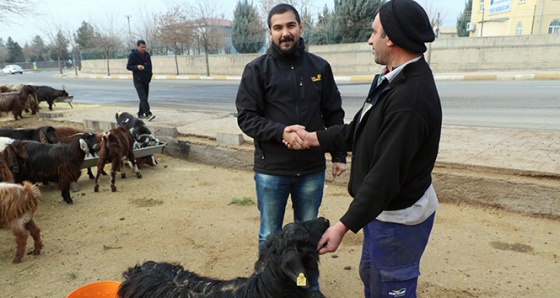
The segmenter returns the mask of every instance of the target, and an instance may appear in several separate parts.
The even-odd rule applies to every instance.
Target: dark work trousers
[[[149,83],[142,83],[134,81],[134,86],[137,92],[139,99],[139,105],[138,116],[148,116],[152,115],[148,101],[149,91]]]

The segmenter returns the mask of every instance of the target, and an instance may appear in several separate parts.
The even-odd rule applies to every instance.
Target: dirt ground
[[[122,281],[121,273],[129,267],[147,260],[178,262],[189,270],[212,277],[225,279],[250,275],[257,256],[258,211],[254,203],[246,206],[232,204],[233,200],[255,201],[253,173],[185,161],[160,154],[157,166],[140,168],[144,179],[138,179],[127,168],[128,179],[117,179],[118,192],[110,192],[108,176],[101,177],[100,193],[93,193],[93,181],[88,179],[84,171],[79,181],[82,190],[71,194],[75,203],[71,206],[63,202],[58,189],[53,185],[41,186],[42,200],[35,218],[42,231],[44,248],[40,256],[25,255],[21,264],[12,264],[16,246],[13,235],[7,230],[0,230],[0,297],[63,297],[82,285],[101,280]],[[560,297],[560,290],[557,286],[560,269],[560,225],[558,220],[534,217],[493,208],[443,202],[438,210],[432,235],[422,262],[418,297]],[[348,233],[337,253],[321,256],[321,287],[325,296],[335,298],[362,297],[362,289],[357,270],[361,247],[361,234]],[[351,200],[344,186],[327,181],[323,205],[319,213],[334,222],[342,215]],[[47,120],[40,123],[25,119],[18,121],[17,126],[47,125]],[[14,125],[14,121],[2,122],[2,127]],[[292,219],[288,205],[286,222]],[[29,252],[33,242],[29,237],[27,245]]]

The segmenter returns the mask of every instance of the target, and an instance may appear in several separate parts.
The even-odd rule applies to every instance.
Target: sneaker
[[[146,117],[148,121],[153,121],[151,120],[155,119],[156,116],[154,115],[148,115],[150,116],[146,116]]]
[[[326,298],[322,293],[320,290],[315,290],[311,292],[311,297],[314,298]]]
[[[141,119],[146,119],[147,117],[143,115],[138,115],[138,118]]]

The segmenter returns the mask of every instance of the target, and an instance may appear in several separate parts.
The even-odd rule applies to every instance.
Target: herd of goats
[[[21,263],[26,247],[28,230],[34,240],[33,255],[39,255],[43,247],[39,228],[33,219],[41,194],[37,183],[57,183],[64,201],[69,204],[74,204],[70,194],[71,185],[77,182],[87,156],[97,157],[97,176],[87,167],[89,179],[95,179],[94,191],[99,192],[99,175],[108,175],[104,170],[105,163],[111,163],[111,191],[116,192],[115,180],[116,172],[121,171],[125,162],[133,169],[138,178],[142,178],[137,165],[148,164],[154,166],[157,162],[152,155],[135,158],[134,149],[155,145],[159,142],[142,120],[126,112],[117,112],[115,116],[117,127],[99,134],[63,126],[43,126],[31,129],[0,129],[0,227],[10,227],[16,239],[17,248],[13,263]],[[129,268],[123,273],[124,281],[119,285],[118,297],[305,297],[311,297],[308,281],[317,277],[319,257],[316,248],[318,241],[329,225],[328,219],[320,218],[309,222],[288,224],[278,234],[273,234],[267,239],[265,246],[254,266],[255,271],[250,277],[241,277],[230,280],[218,280],[198,275],[177,264],[148,261]],[[22,118],[22,112],[37,114],[41,100],[47,102],[51,111],[54,102],[69,95],[64,89],[60,90],[47,86],[19,85],[15,86],[0,86],[0,112],[13,114],[14,119]],[[122,170],[121,177],[126,176]]]

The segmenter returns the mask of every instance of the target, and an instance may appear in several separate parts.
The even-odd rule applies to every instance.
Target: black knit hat
[[[425,43],[434,41],[435,35],[430,23],[429,19],[424,9],[416,2],[412,0],[393,0],[383,4],[380,8],[379,13],[380,21],[385,32],[393,43],[406,50],[417,53],[424,53],[426,49]]]

